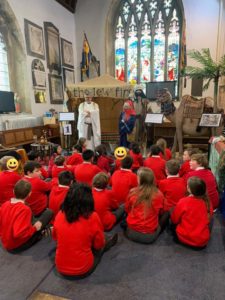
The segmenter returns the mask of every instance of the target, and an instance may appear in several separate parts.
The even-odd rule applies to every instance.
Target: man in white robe
[[[85,101],[80,104],[78,110],[79,112],[77,128],[78,130],[79,138],[86,138],[87,140],[87,149],[89,149],[94,150],[96,146],[100,145],[101,143],[101,136],[100,121],[99,108],[98,104],[92,101],[92,97],[85,97]]]

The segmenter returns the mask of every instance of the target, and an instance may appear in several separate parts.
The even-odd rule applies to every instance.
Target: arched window
[[[181,39],[183,19],[183,11],[179,0],[123,0],[119,6],[115,20],[114,37],[115,77],[120,80],[132,83],[143,83],[151,81],[178,81],[181,49]]]
[[[3,36],[1,32],[0,33],[0,90],[3,91],[10,91],[9,74],[8,66],[7,51],[6,44]]]

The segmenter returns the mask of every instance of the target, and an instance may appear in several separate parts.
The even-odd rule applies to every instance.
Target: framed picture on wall
[[[50,71],[50,72],[57,71],[59,75],[61,72],[61,57],[60,52],[59,35],[59,31],[53,24],[48,22],[44,22],[45,41],[46,47],[47,61],[47,65]]]
[[[72,69],[63,68],[63,72],[64,84],[64,88],[65,88],[69,85],[75,83],[75,79],[74,70]]]
[[[58,75],[50,74],[48,75],[49,79],[49,83],[50,99],[50,103],[53,104],[63,104],[64,95],[63,90],[63,88],[62,77]]]
[[[27,52],[28,55],[37,57],[43,59],[45,59],[45,54],[43,36],[43,28],[33,23],[26,19],[24,19],[24,25],[26,42]]]
[[[35,89],[34,91],[35,103],[46,103],[46,91],[44,90]]]
[[[73,52],[73,48],[72,43],[62,38],[61,39],[61,43],[62,59],[62,65],[66,67],[73,68],[74,66]]]
[[[32,74],[33,86],[39,89],[46,89],[46,75],[44,66],[40,59],[34,59],[32,62]]]

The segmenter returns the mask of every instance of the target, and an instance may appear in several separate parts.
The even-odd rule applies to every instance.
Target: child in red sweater
[[[1,189],[0,194],[0,206],[5,202],[11,199],[14,195],[13,190],[15,185],[21,178],[17,172],[15,171],[9,170],[7,166],[7,162],[11,159],[14,159],[14,157],[10,156],[5,156],[1,158],[0,163],[2,171],[0,173],[0,185]]]
[[[74,170],[74,176],[76,181],[88,184],[90,186],[92,186],[92,181],[95,175],[102,171],[99,167],[93,164],[94,154],[94,153],[92,150],[88,149],[89,150],[85,150],[82,154],[83,160],[84,160],[82,164],[77,165]]]
[[[163,194],[159,191],[155,185],[154,180],[154,175],[151,169],[141,167],[138,171],[138,180],[139,184],[136,188],[131,191],[125,204],[125,210],[127,213],[127,228],[125,234],[128,238],[136,242],[147,244],[154,242],[165,227],[169,217],[169,213],[166,213],[160,217],[163,207],[164,198]]]
[[[160,155],[161,158],[167,161],[171,159],[172,158],[172,154],[170,149],[168,148],[167,147],[167,143],[165,139],[161,138],[157,140],[156,145],[160,147],[161,151],[159,155]]]
[[[48,213],[52,215],[52,211],[48,209],[47,208],[47,204],[48,198],[46,193],[50,191],[51,187],[51,183],[50,182],[46,182],[41,179],[40,178],[41,173],[40,168],[41,167],[39,163],[34,161],[28,161],[24,166],[24,173],[25,175],[23,179],[31,183],[32,189],[31,193],[27,199],[26,200],[26,205],[27,203],[30,207],[34,216],[38,217],[44,213],[48,214]]]
[[[112,164],[113,166],[114,160],[112,158],[107,155],[106,146],[101,144],[95,148],[95,153],[96,165],[103,171],[109,174],[112,169]]]
[[[166,178],[165,165],[166,161],[160,157],[160,153],[161,151],[160,147],[156,145],[152,145],[150,148],[150,155],[144,162],[144,166],[150,168],[153,172],[155,176],[156,182],[157,185],[159,181]]]
[[[53,149],[54,152],[53,153],[49,161],[48,169],[49,177],[52,177],[52,168],[54,164],[55,158],[60,155],[61,155],[63,150],[61,146],[62,145],[55,145]]]
[[[138,169],[142,166],[143,166],[143,157],[141,153],[139,145],[136,143],[132,143],[131,146],[131,150],[130,148],[129,154],[132,158],[133,159],[132,170],[132,171],[136,173]]]
[[[59,211],[64,200],[68,192],[70,186],[73,182],[74,176],[73,178],[73,174],[69,171],[62,171],[58,176],[58,184],[53,187],[50,193],[49,198],[49,207],[53,212],[52,224],[54,222],[55,217]]]
[[[73,184],[70,189],[63,204],[62,209],[57,215],[54,224],[53,233],[53,237],[57,242],[55,262],[57,271],[66,278],[75,279],[83,278],[91,274],[95,269],[100,260],[103,253],[116,243],[118,238],[117,234],[111,237],[106,242],[102,225],[98,215],[94,210],[94,203],[91,188],[84,184]]]
[[[195,248],[201,248],[206,246],[210,238],[210,223],[212,216],[213,212],[206,191],[206,186],[205,182],[201,179],[197,177],[192,177],[188,179],[188,191],[190,194],[189,196],[181,199],[177,204],[171,216],[171,220],[176,226],[176,234],[179,241],[184,244],[191,246]]]
[[[27,249],[35,243],[41,239],[41,230],[49,223],[50,219],[46,216],[35,220],[32,216],[32,212],[29,206],[25,205],[25,201],[31,192],[31,184],[24,180],[20,180],[15,184],[14,190],[15,198],[13,198],[9,201],[5,202],[0,209],[0,235],[3,247],[7,250],[11,252],[16,253]],[[33,218],[33,224],[31,223]]]
[[[124,213],[124,207],[118,207],[118,204],[112,191],[106,189],[109,181],[109,178],[105,173],[101,172],[96,175],[93,180],[93,185],[92,194],[93,194],[95,210],[98,214],[103,225],[104,229],[104,231],[108,231],[112,229],[112,228],[116,223],[120,221]]]
[[[207,193],[211,203],[212,203],[213,209],[216,209],[219,205],[219,193],[218,193],[216,180],[213,174],[208,168],[208,161],[205,155],[200,153],[196,154],[193,154],[191,157],[190,166],[192,171],[186,174],[185,179],[187,181],[189,177],[196,176],[200,178],[205,181],[207,189]]]
[[[185,177],[191,170],[190,165],[191,155],[198,153],[198,150],[197,149],[187,148],[189,149],[185,149],[183,153],[183,162],[180,168],[179,175],[181,177]]]
[[[78,144],[77,144],[73,146],[73,154],[67,158],[66,163],[68,165],[76,166],[77,165],[82,163],[83,162],[82,153],[82,147]]]
[[[179,173],[180,165],[178,161],[174,159],[172,159],[166,162],[166,170],[167,178],[160,181],[159,182],[158,186],[160,190],[163,194],[165,198],[163,210],[168,211],[177,204],[178,201],[185,196],[187,190],[186,185],[186,183],[183,178],[180,178],[178,174]]]
[[[137,176],[137,175],[132,172],[131,168],[133,163],[133,159],[129,156],[126,156],[121,162],[121,168],[120,170],[116,170],[113,174],[110,182],[112,186],[112,190],[116,198],[119,205],[125,202],[130,190],[138,185]]]
[[[74,171],[74,167],[72,166],[67,166],[65,163],[65,157],[60,155],[58,155],[55,159],[54,164],[52,168],[52,178],[55,179],[53,178],[58,178],[58,176],[61,172],[65,171],[69,171],[73,172]]]
[[[28,156],[28,160],[31,161],[35,161],[40,162],[40,155],[39,153],[34,151],[30,151],[27,155]],[[40,172],[41,170],[41,175],[42,179],[47,179],[49,176],[48,171],[42,166],[41,165]]]

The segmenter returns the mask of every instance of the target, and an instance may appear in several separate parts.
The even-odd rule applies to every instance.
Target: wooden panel
[[[16,143],[21,143],[25,141],[26,140],[25,137],[24,131],[17,131],[19,132],[15,132],[15,137]]]
[[[31,129],[26,129],[25,132],[25,140],[33,140],[33,130]]]
[[[8,132],[10,133],[4,133],[4,138],[6,146],[9,145],[11,145],[15,143],[16,142],[15,140],[15,136],[13,132]]]

